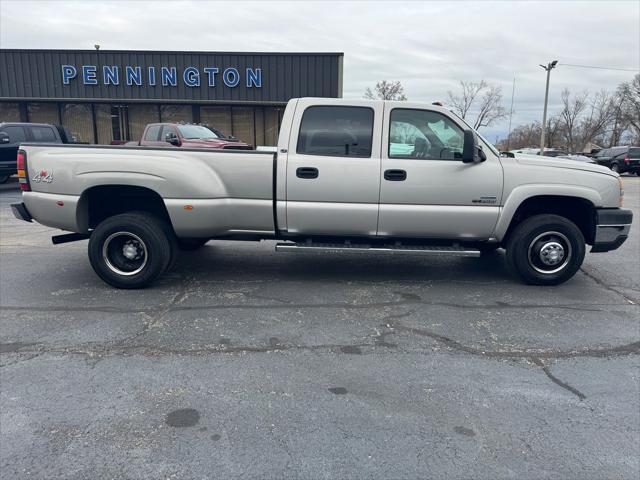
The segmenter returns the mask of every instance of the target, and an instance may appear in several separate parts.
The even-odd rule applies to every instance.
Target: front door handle
[[[400,170],[392,169],[390,170],[386,170],[384,173],[384,179],[388,181],[402,181],[406,180],[407,176],[407,172],[404,170]]]
[[[298,178],[307,179],[314,179],[318,177],[319,173],[318,169],[313,167],[300,167],[296,169],[296,175]]]

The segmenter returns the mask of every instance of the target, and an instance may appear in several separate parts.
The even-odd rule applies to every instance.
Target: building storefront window
[[[81,143],[93,143],[94,141],[92,110],[91,104],[62,104],[62,125],[66,127],[71,133],[75,141]]]
[[[159,107],[157,105],[135,104],[130,104],[128,107],[128,115],[129,139],[132,140],[139,141],[147,124],[152,123],[158,123],[160,119]]]
[[[60,124],[59,112],[57,103],[27,103],[27,113],[29,122],[36,123],[56,124]]]
[[[11,102],[0,102],[0,122],[20,122],[20,117],[19,104]]]
[[[173,123],[177,123],[181,122],[186,123],[193,123],[192,105],[162,105],[160,113],[161,118],[161,122]]]
[[[207,125],[220,131],[227,136],[232,135],[231,116],[231,108],[227,106],[200,106],[200,123]]]
[[[254,130],[254,109],[250,107],[232,107],[232,134],[239,140],[252,145],[255,145]]]
[[[96,121],[97,143],[106,145],[110,144],[115,140],[123,141],[127,138],[117,138],[114,135],[112,112],[112,106],[103,104],[95,104],[94,109]]]
[[[254,108],[255,128],[255,143],[254,147],[261,146],[265,145],[264,114],[264,108],[258,107]]]
[[[270,146],[277,146],[279,130],[279,116],[280,114],[279,109],[271,107],[265,107],[265,123],[264,127],[265,135],[265,145]]]

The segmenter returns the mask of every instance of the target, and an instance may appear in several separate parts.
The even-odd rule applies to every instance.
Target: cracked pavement
[[[570,282],[558,287],[523,286],[508,274],[502,252],[475,259],[274,253],[272,243],[211,242],[199,252],[181,254],[173,270],[155,286],[143,291],[115,291],[95,277],[86,257],[86,242],[51,246],[52,229],[12,219],[8,204],[19,199],[14,184],[0,186],[0,478],[130,479],[163,478],[610,478],[637,479],[640,474],[640,178],[625,176],[625,207],[633,209],[636,220],[629,240],[616,252],[588,255],[581,270]]]

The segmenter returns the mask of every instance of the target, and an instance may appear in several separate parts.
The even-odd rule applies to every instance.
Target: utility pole
[[[544,102],[543,119],[541,129],[541,133],[540,150],[539,154],[542,156],[544,154],[545,142],[546,120],[547,115],[548,95],[549,91],[550,71],[555,68],[558,62],[559,61],[555,60],[550,62],[547,66],[540,64],[541,67],[546,70],[547,74],[546,83],[545,98]]]

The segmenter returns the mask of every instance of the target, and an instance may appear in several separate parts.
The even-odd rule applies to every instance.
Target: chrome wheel
[[[529,263],[533,269],[542,274],[553,274],[559,272],[568,265],[572,255],[571,244],[566,236],[561,233],[555,232],[546,232],[535,237],[528,247],[528,257]]]
[[[140,237],[130,232],[121,231],[112,234],[108,236],[103,245],[102,252],[102,256],[105,263],[110,270],[119,275],[128,276],[134,275],[142,271],[147,263],[148,257],[147,247]]]

